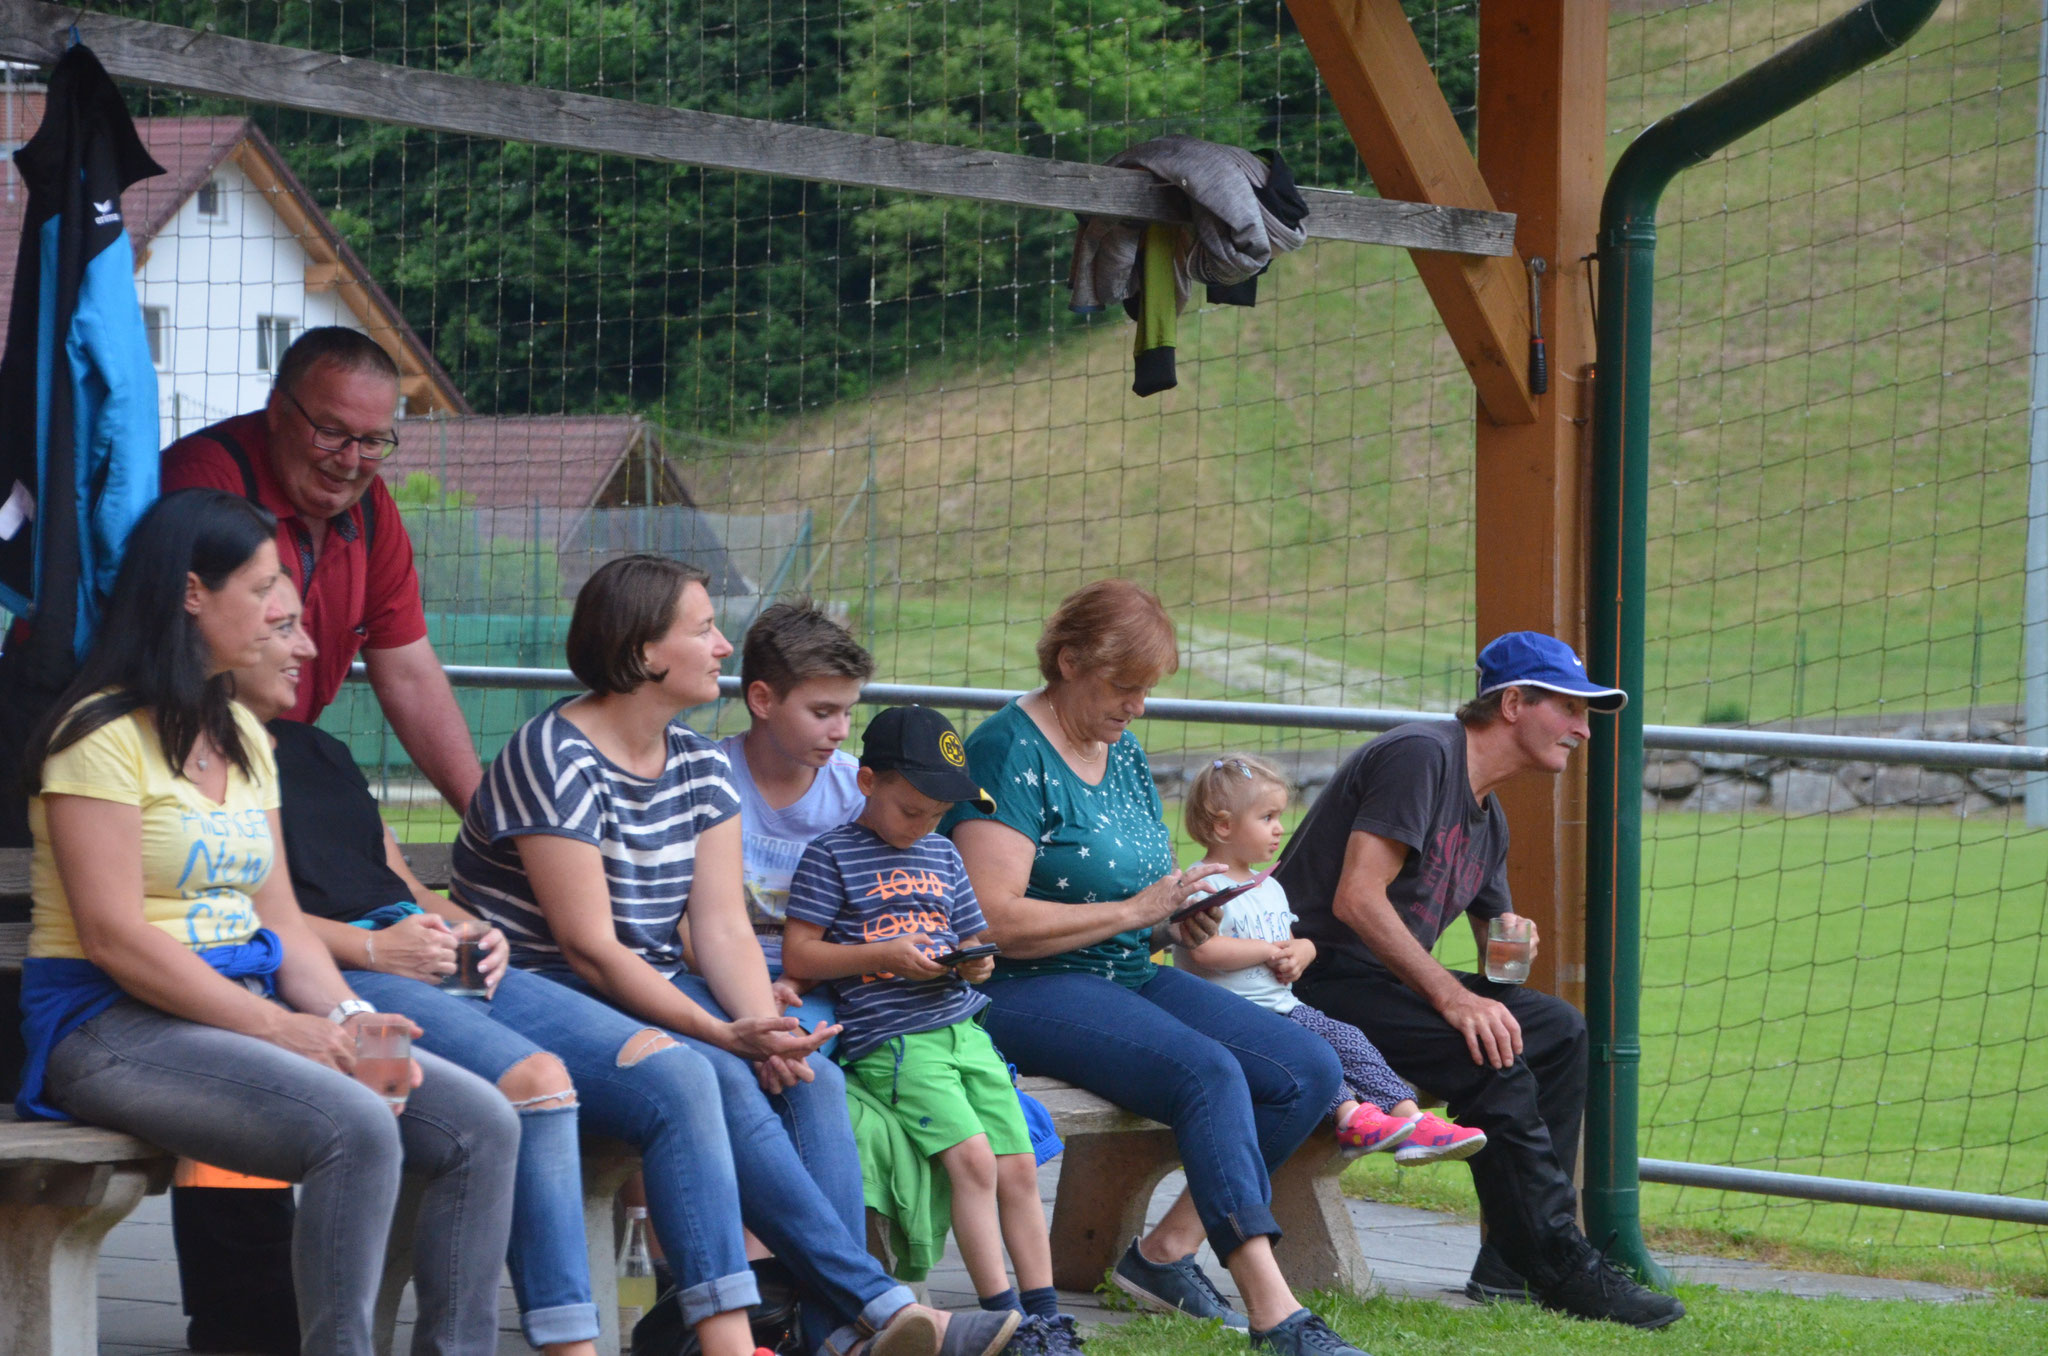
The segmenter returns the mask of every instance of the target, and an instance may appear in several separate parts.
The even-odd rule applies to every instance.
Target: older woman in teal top
[[[1197,873],[1179,873],[1145,753],[1127,727],[1143,713],[1147,692],[1178,665],[1176,629],[1156,597],[1131,581],[1111,579],[1085,586],[1063,601],[1036,646],[1045,686],[1011,703],[978,727],[965,743],[971,771],[997,803],[993,814],[958,805],[947,821],[1002,954],[987,991],[986,1026],[1003,1052],[1024,1072],[1061,1078],[1173,1128],[1190,1186],[1158,1225],[1126,1250],[1111,1279],[1143,1304],[1250,1328],[1253,1346],[1325,1356],[1357,1352],[1296,1300],[1273,1259],[1270,1173],[1308,1137],[1330,1105],[1342,1075],[1331,1049],[1294,1024],[1228,991],[1149,960],[1152,930],[1202,891]],[[1232,1309],[1193,1258],[1205,1236],[1237,1281],[1250,1315]],[[1188,923],[1196,943],[1214,931],[1213,916],[1198,914]]]

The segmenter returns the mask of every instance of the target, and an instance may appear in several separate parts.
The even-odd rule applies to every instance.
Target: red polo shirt
[[[374,477],[364,501],[374,500],[375,537],[366,550],[363,501],[331,521],[316,562],[306,524],[282,493],[270,469],[268,428],[261,410],[230,419],[182,438],[163,451],[161,473],[162,491],[202,487],[246,494],[245,474],[221,439],[230,436],[242,449],[256,486],[256,500],[278,517],[278,555],[304,598],[303,624],[319,650],[300,684],[296,703],[284,716],[297,721],[312,721],[331,703],[359,650],[399,648],[427,635],[412,545],[396,506],[380,477]]]

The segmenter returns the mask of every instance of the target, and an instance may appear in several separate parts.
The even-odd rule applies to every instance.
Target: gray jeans
[[[371,1356],[373,1310],[402,1170],[427,1179],[415,1239],[417,1317],[414,1356],[491,1356],[497,1344],[497,1287],[511,1216],[520,1124],[507,1099],[487,1082],[425,1052],[416,1053],[425,1077],[397,1118],[374,1092],[351,1078],[259,1039],[181,1019],[130,999],[83,1025],[54,1048],[47,1077],[50,1101],[81,1121],[134,1133],[175,1153],[234,1171],[302,1184],[292,1257],[304,1356]]]

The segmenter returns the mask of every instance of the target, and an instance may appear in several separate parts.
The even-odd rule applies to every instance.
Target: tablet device
[[[998,954],[998,948],[996,944],[983,944],[960,948],[946,954],[933,957],[933,963],[943,966],[954,967],[966,962]]]
[[[1272,872],[1270,868],[1256,874],[1252,879],[1197,897],[1181,909],[1170,915],[1168,921],[1177,923],[1198,913],[1224,904],[1256,888],[1267,880]]]

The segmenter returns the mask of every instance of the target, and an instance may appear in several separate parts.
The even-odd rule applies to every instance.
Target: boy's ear
[[[776,696],[772,688],[766,681],[758,679],[747,685],[744,695],[747,708],[753,719],[766,719]]]
[[[872,796],[877,777],[875,770],[867,766],[861,766],[857,773],[857,788],[864,797]]]

